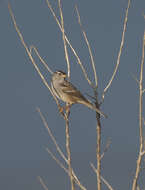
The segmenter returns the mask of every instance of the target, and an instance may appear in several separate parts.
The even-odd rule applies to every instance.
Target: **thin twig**
[[[56,157],[49,149],[50,148],[46,148],[46,150],[50,155],[53,159],[54,160],[55,160],[58,165],[67,173],[68,173],[69,176],[69,174],[68,170]]]
[[[64,154],[63,153],[56,140],[49,127],[48,126],[47,122],[46,121],[39,108],[37,108],[38,113],[39,113],[44,125],[46,128],[51,139],[55,146],[57,151],[59,154],[63,159],[66,163],[68,166],[68,161]],[[64,166],[53,154],[47,147],[46,149],[47,151],[51,156],[58,164],[62,168],[69,174],[68,170],[64,167]],[[77,177],[73,170],[72,171],[73,177],[75,181],[82,190],[86,190],[86,189],[81,183]]]
[[[69,58],[68,54],[66,41],[65,37],[64,22],[62,9],[61,2],[62,1],[58,0],[59,7],[61,20],[62,35],[64,47],[65,57],[67,65],[68,77],[69,79],[70,77],[70,65]]]
[[[87,45],[89,52],[91,60],[91,63],[94,74],[95,82],[97,88],[98,85],[98,81],[96,71],[95,64],[92,52],[89,41],[88,40],[86,33],[82,25],[80,16],[77,6],[75,6],[77,15],[78,17],[78,22],[80,25],[83,35]]]
[[[101,160],[103,158],[105,154],[108,150],[110,146],[111,142],[111,140],[109,139],[103,152],[101,155]]]
[[[78,63],[80,66],[86,79],[90,85],[91,86],[95,88],[93,84],[90,79],[89,79],[86,71],[79,57],[74,49],[71,44],[67,36],[66,35],[65,33],[65,39],[68,44],[70,47],[78,62]],[[46,0],[47,5],[51,12],[53,16],[61,31],[62,32],[63,32],[62,29],[61,25],[57,17],[56,16],[56,15],[51,6],[48,0]]]
[[[34,51],[40,60],[48,71],[52,74],[53,74],[53,72],[48,66],[44,60],[42,58],[39,53],[37,49],[34,45],[31,45],[30,48],[30,52],[32,55],[32,50],[34,50]]]
[[[116,65],[112,76],[110,80],[105,88],[103,93],[102,96],[102,100],[104,100],[104,97],[106,92],[111,85],[114,78],[116,74],[120,63],[120,59],[122,52],[122,51],[124,44],[125,34],[127,25],[128,17],[128,13],[130,5],[130,1],[132,0],[128,0],[128,5],[126,11],[126,13],[124,21],[123,29],[121,42],[119,51]]]
[[[140,144],[138,157],[136,165],[136,170],[135,175],[133,180],[132,189],[132,190],[136,190],[137,184],[138,179],[140,171],[142,159],[144,154],[142,153],[144,152],[143,147],[144,149],[143,142],[143,127],[142,112],[143,92],[142,87],[143,89],[143,73],[144,59],[145,39],[143,36],[143,40],[142,55],[141,66],[140,73],[139,88],[139,130]],[[144,30],[144,34],[145,36],[145,32]]]
[[[50,129],[48,126],[48,125],[46,121],[39,108],[37,108],[37,110],[42,120],[44,125],[47,130],[50,137],[51,137],[52,141],[54,144],[56,148],[56,149],[60,155],[65,161],[67,164],[67,159],[62,151],[59,146],[57,142]]]
[[[140,78],[139,85],[140,83],[139,87],[140,91],[139,106],[140,104],[139,109],[139,119],[140,133],[140,144],[143,144],[143,135],[142,120],[142,101],[143,87],[143,73],[144,59],[144,54],[145,52],[144,51],[145,47],[144,49],[145,45],[145,40],[143,37],[143,43],[142,52],[142,56],[141,67],[140,74]],[[144,34],[145,36],[145,31]]]
[[[50,155],[53,159],[54,160],[55,160],[58,165],[69,175],[69,171],[56,157],[47,147],[46,150]],[[85,190],[87,190],[80,182],[76,176],[74,172],[75,171],[72,171],[73,177],[76,183],[80,188],[80,189]]]
[[[108,183],[106,179],[104,179],[101,175],[101,179],[106,186],[107,186],[109,190],[113,190],[112,186]],[[90,164],[94,172],[97,174],[98,172],[94,165],[92,163]]]
[[[43,180],[39,175],[38,178],[38,179],[40,183],[44,189],[44,190],[48,190],[48,189]]]
[[[133,74],[131,74],[133,78],[137,83],[139,86],[139,81],[135,75]]]

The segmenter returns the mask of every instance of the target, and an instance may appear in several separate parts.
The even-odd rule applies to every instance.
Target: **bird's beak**
[[[64,72],[62,76],[64,78],[66,78],[67,76]]]

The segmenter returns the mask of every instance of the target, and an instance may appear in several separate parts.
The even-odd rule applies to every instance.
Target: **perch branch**
[[[66,109],[66,116],[65,120],[66,124],[66,129],[65,133],[66,137],[66,144],[67,158],[68,167],[70,180],[71,182],[71,189],[74,190],[75,190],[75,186],[72,170],[72,166],[71,162],[72,162],[70,145],[70,138],[69,123],[69,119],[70,109],[69,104]]]

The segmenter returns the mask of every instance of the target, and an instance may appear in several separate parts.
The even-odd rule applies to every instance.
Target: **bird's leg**
[[[62,113],[64,109],[63,106],[58,105],[59,112]]]
[[[71,104],[67,103],[65,107],[66,115],[68,118],[70,114],[70,110]]]
[[[65,118],[67,117],[68,118],[70,114],[70,110],[71,104],[68,104],[68,103],[64,106],[60,106],[60,104],[58,104],[58,108],[61,115]],[[65,110],[65,114],[64,112]]]
[[[62,114],[63,117],[65,117],[64,111],[64,107],[62,105],[61,107],[59,103],[58,107],[60,114]]]

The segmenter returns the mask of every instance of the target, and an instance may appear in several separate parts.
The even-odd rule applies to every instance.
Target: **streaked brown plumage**
[[[101,115],[103,115],[105,117],[107,116],[98,109],[82,95],[80,91],[72,84],[68,81],[66,80],[67,76],[66,73],[65,73],[61,71],[55,71],[52,76],[51,87],[53,92],[56,97],[67,103],[71,105],[74,104],[79,103],[84,105],[94,110]]]

